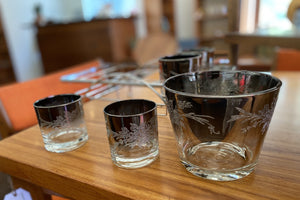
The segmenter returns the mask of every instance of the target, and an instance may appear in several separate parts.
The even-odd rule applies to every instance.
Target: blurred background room
[[[152,1],[142,0],[101,0],[97,1],[89,0],[0,0],[0,66],[0,83],[4,84],[14,81],[20,82],[32,79],[57,70],[95,58],[100,58],[107,62],[128,62],[133,61],[142,63],[166,54],[175,48],[178,50],[207,46],[215,48],[215,56],[220,56],[222,62],[226,63],[230,62],[231,44],[226,39],[226,34],[233,32],[250,33],[259,32],[268,35],[280,34],[281,36],[294,34],[295,27],[287,17],[287,13],[291,0],[284,1],[276,0],[193,0],[186,1],[182,0],[156,0]],[[242,66],[269,69],[274,65],[275,54],[277,45],[259,45],[254,43],[239,46],[239,58],[237,64]],[[156,37],[151,33],[160,32]],[[282,45],[288,48],[290,45]]]
[[[259,71],[284,70],[299,70],[298,63],[300,59],[299,53],[300,45],[299,29],[300,25],[300,4],[298,0],[180,0],[24,0],[0,0],[0,86],[5,86],[11,83],[21,83],[41,77],[75,65],[97,59],[112,63],[135,63],[142,65],[155,61],[160,57],[178,52],[182,50],[209,47],[214,48],[215,63],[233,65],[240,69]],[[0,198],[10,191],[6,177],[0,173]]]

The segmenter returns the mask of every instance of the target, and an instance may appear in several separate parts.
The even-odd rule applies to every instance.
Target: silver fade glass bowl
[[[280,88],[282,84],[280,80],[270,75],[247,71],[205,71],[201,72],[182,74],[168,78],[164,84],[166,98],[166,102],[170,117],[177,141],[179,154],[181,161],[189,172],[201,177],[213,180],[224,181],[235,180],[246,176],[253,171],[258,159],[263,143],[264,139],[272,117]]]

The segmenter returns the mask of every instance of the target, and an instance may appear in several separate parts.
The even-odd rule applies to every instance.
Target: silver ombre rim
[[[181,95],[186,96],[192,97],[211,98],[232,98],[247,97],[251,96],[260,95],[272,92],[276,90],[279,90],[282,85],[282,81],[277,78],[273,76],[266,74],[258,72],[246,71],[241,71],[237,70],[235,71],[205,71],[201,72],[185,73],[173,76],[166,79],[163,85],[166,91],[167,90],[172,93]],[[237,73],[241,73],[249,75],[253,75],[266,76],[276,81],[277,82],[276,86],[273,87],[268,89],[256,92],[254,92],[246,94],[230,95],[231,96],[221,95],[206,95],[196,94],[178,91],[172,89],[167,87],[166,84],[169,81],[178,77],[183,76],[195,76],[195,74],[198,74],[209,73],[207,72],[212,73],[216,72],[219,73],[228,73],[232,74]]]
[[[121,117],[119,118],[126,117],[130,117],[141,116],[145,114],[149,113],[155,110],[157,107],[156,103],[150,100],[142,99],[130,99],[128,100],[123,100],[112,103],[106,106],[103,111],[104,111],[104,112],[107,116],[116,117]],[[109,107],[113,106],[115,104],[124,103],[128,102],[129,103],[131,101],[139,101],[143,102],[142,101],[150,103],[154,105],[154,107],[153,107],[148,110],[147,111],[135,114],[127,115],[118,115],[112,114],[106,111],[108,108]]]
[[[54,95],[46,97],[42,99],[38,100],[35,102],[34,103],[34,107],[37,108],[50,108],[64,106],[69,105],[75,103],[79,101],[81,101],[82,97],[80,95],[74,94],[60,94],[58,95]],[[69,96],[73,96],[78,99],[71,101],[67,103],[60,104],[49,106],[44,106],[38,105],[36,104],[43,103],[41,102],[48,100],[46,99],[51,99],[59,97],[65,97]]]
[[[167,62],[171,62],[171,61],[175,62],[184,61],[197,58],[201,58],[203,56],[200,54],[196,54],[190,53],[192,54],[181,54],[166,56],[159,59],[159,61]],[[179,58],[173,59],[170,57],[175,57],[178,56],[186,56],[183,58]]]

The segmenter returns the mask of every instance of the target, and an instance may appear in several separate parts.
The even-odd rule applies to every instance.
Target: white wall
[[[34,18],[33,7],[32,7],[36,1],[32,0],[0,0],[1,10],[1,17],[4,31],[9,49],[10,56],[14,67],[15,75],[18,81],[23,81],[39,75],[42,73],[41,67],[41,63],[39,59],[39,56],[36,52],[36,47],[34,39],[34,30],[31,24]]]
[[[175,6],[174,10],[175,12],[175,19],[176,25],[175,23],[176,36],[178,40],[187,40],[194,39],[196,38],[195,33],[195,26],[194,15],[196,8],[195,9],[196,4],[195,0],[174,0]]]
[[[255,24],[256,6],[256,1],[250,0],[245,0],[241,1],[241,12],[239,29],[240,32],[249,33],[253,32],[255,29]]]
[[[61,3],[61,10],[60,15],[61,13],[61,19],[64,21],[80,20],[82,20],[83,19],[82,4],[81,0],[47,0],[53,2]]]
[[[136,21],[135,28],[136,26],[136,33],[137,37],[142,38],[146,36],[147,35],[146,18],[145,14],[144,1],[147,1],[145,0],[136,0],[137,4],[136,6],[138,18]]]

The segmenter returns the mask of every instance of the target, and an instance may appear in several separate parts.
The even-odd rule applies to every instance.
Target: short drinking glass
[[[34,106],[39,124],[41,131],[44,143],[46,150],[59,153],[73,150],[85,144],[88,139],[88,136],[84,119],[84,114],[80,95],[72,94],[63,94],[59,95],[51,96],[34,102]]]
[[[153,162],[159,156],[158,136],[157,113],[156,108],[156,104],[152,101],[140,99],[135,99],[133,100],[126,100],[113,103],[105,107],[104,112],[106,123],[107,132],[111,153],[111,157],[115,165],[124,168],[137,168],[145,166]]]

